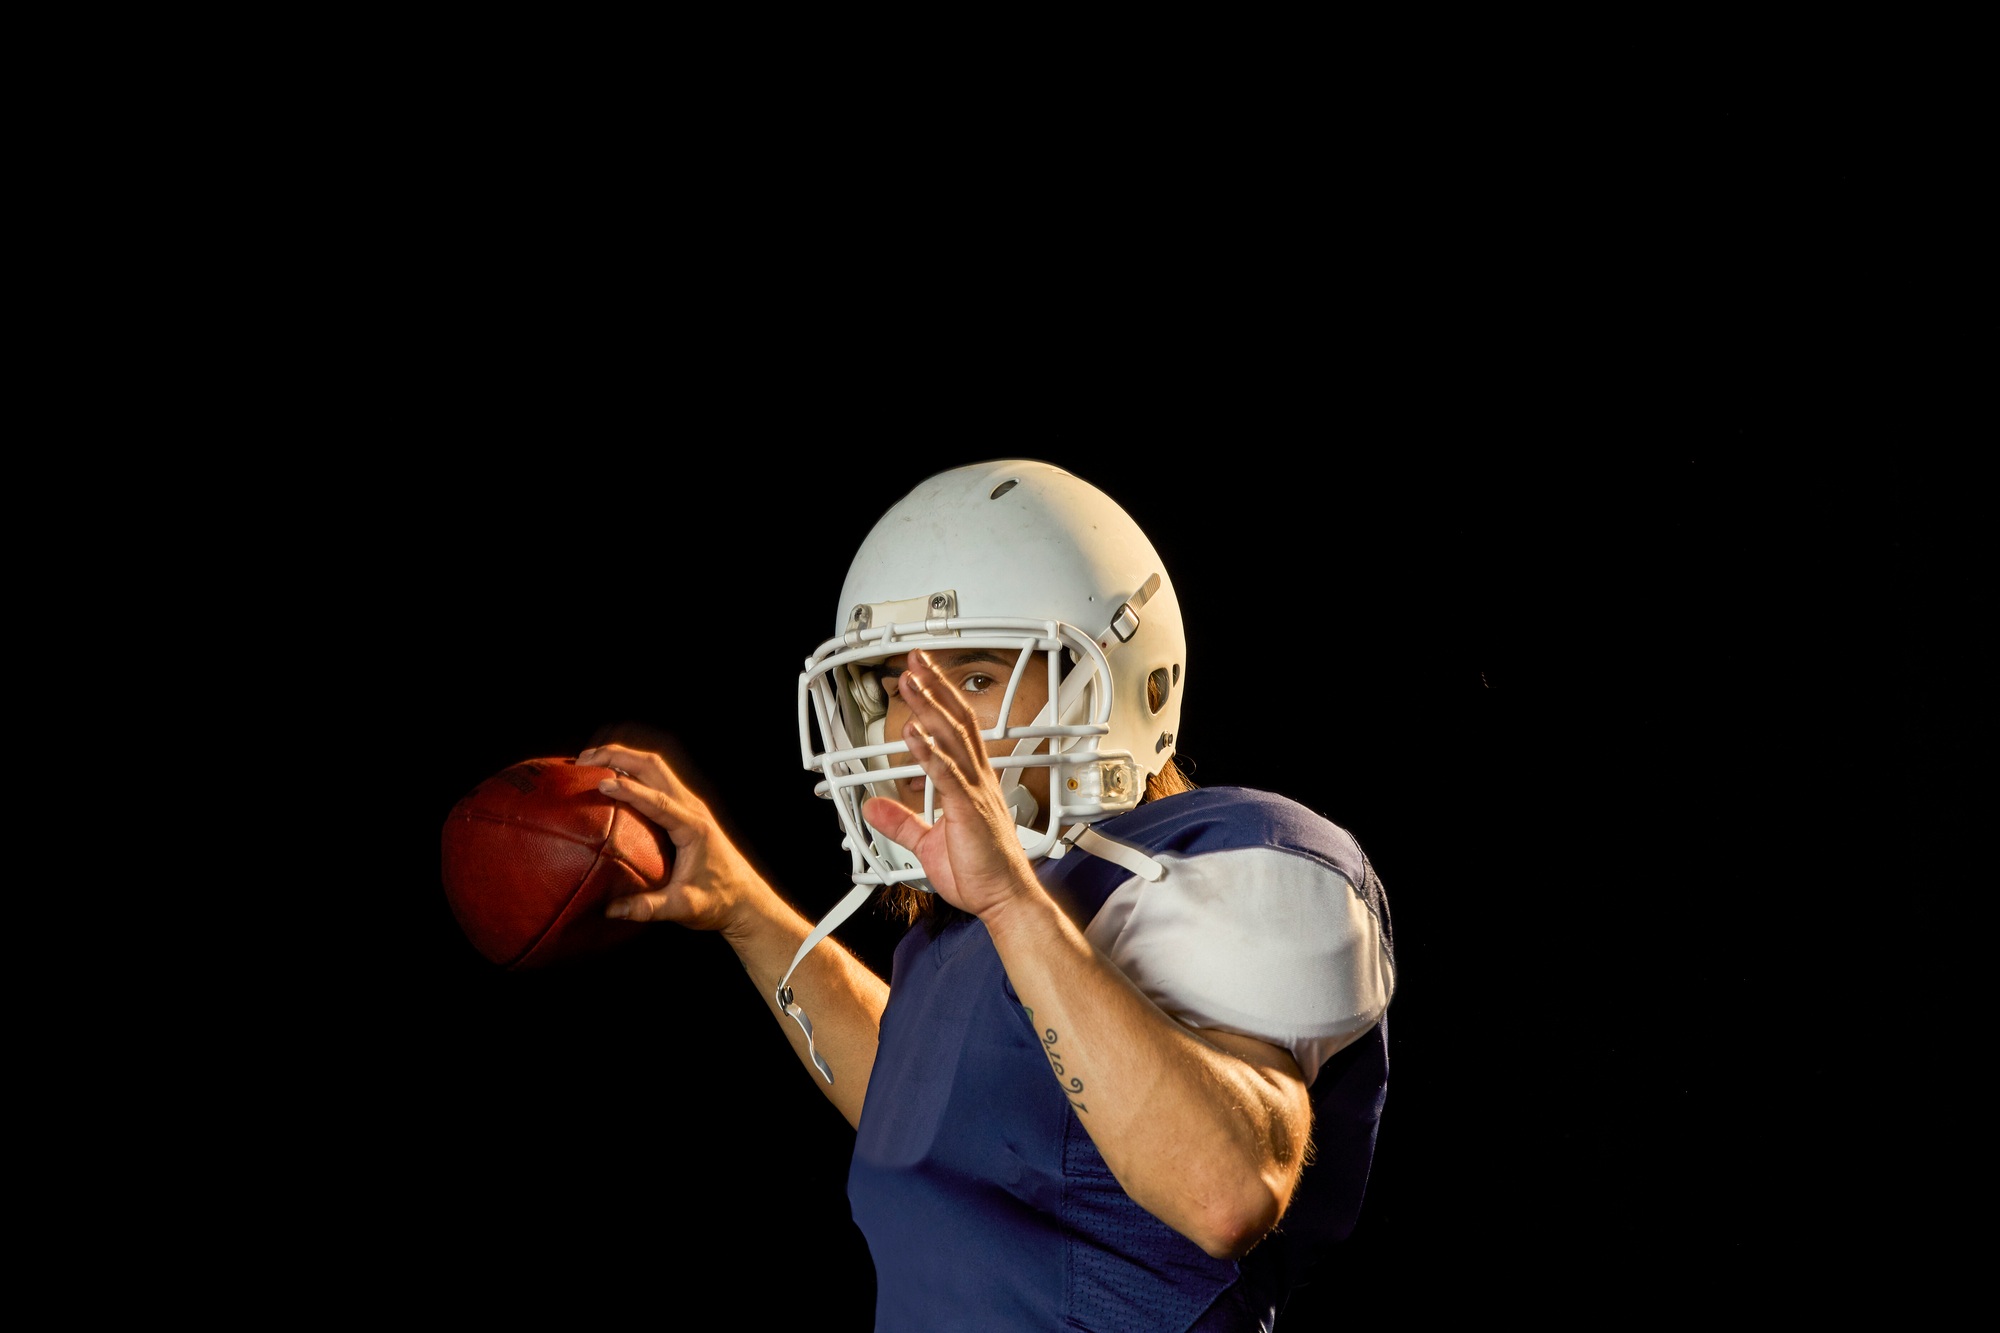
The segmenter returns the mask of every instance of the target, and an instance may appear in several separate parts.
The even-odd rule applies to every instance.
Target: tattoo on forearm
[[[1079,1112],[1087,1113],[1087,1105],[1080,1099],[1084,1086],[1080,1079],[1073,1077],[1065,1077],[1065,1069],[1056,1046],[1059,1039],[1055,1029],[1049,1028],[1039,1034],[1053,1072],[1068,1094],[1070,1102]],[[1034,1020],[1034,1010],[1023,1004],[1023,1009],[1032,1024]]]

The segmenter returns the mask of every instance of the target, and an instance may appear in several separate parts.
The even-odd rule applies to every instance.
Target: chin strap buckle
[[[830,1085],[833,1081],[833,1075],[826,1061],[814,1048],[812,1024],[804,1011],[793,1002],[793,990],[786,984],[778,989],[775,997],[781,1010],[794,1019],[803,1031],[808,1043],[808,1055]]]
[[[1115,644],[1128,643],[1135,634],[1140,622],[1139,611],[1158,591],[1162,583],[1161,575],[1155,571],[1115,612],[1110,623],[1096,641],[1101,649],[1108,653]]]

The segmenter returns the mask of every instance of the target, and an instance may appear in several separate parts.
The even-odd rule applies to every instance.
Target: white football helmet
[[[922,482],[875,523],[850,565],[831,637],[808,658],[800,680],[799,719],[803,764],[820,777],[814,792],[834,802],[857,886],[906,883],[930,890],[918,860],[865,825],[859,808],[869,794],[894,797],[896,780],[920,774],[902,740],[883,736],[886,697],[875,672],[880,661],[916,649],[984,648],[1022,655],[1000,713],[1011,716],[1013,690],[1039,653],[1049,673],[1049,707],[1028,725],[985,731],[985,739],[1017,741],[1011,752],[991,760],[1015,813],[1018,835],[1031,860],[1063,853],[1088,824],[1132,809],[1175,750],[1185,672],[1185,632],[1174,588],[1152,543],[1127,513],[1100,490],[1058,467],[1037,460],[1007,459],[957,467]],[[1051,769],[1047,826],[1019,778],[1030,766]],[[935,796],[927,781],[924,816],[935,820]]]
[[[1009,458],[938,473],[916,487],[876,522],[849,567],[831,637],[806,660],[797,698],[802,763],[819,777],[814,793],[833,801],[851,864],[852,890],[807,934],[775,992],[776,1003],[802,1029],[812,1063],[830,1083],[835,1074],[814,1044],[812,1025],[788,983],[806,955],[881,886],[900,883],[931,892],[919,859],[867,826],[860,809],[869,794],[896,798],[895,783],[921,774],[902,741],[885,739],[886,695],[877,675],[881,661],[919,649],[977,648],[1016,654],[1018,663],[987,741],[1014,740],[1014,748],[991,758],[1015,816],[1017,836],[1031,861],[1063,855],[1072,845],[1157,879],[1158,863],[1091,831],[1090,824],[1134,808],[1175,751],[1185,673],[1185,633],[1174,588],[1152,543],[1123,509],[1095,487],[1048,463]],[[1050,704],[1026,726],[1006,727],[1019,683],[1039,653],[1048,673]],[[1030,767],[1050,769],[1047,821],[1019,778]],[[924,818],[936,820],[934,785],[926,779]]]

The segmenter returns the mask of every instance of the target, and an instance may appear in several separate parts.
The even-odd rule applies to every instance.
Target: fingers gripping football
[[[607,904],[607,915],[639,921],[669,920],[700,929],[721,929],[740,898],[735,893],[752,873],[738,851],[721,830],[707,804],[688,787],[660,755],[610,743],[581,752],[577,762],[610,767],[620,775],[599,783],[600,792],[630,807],[663,831],[676,850],[671,873],[663,883]]]

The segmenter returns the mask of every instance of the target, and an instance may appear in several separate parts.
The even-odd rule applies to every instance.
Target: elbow
[[[1268,1189],[1254,1189],[1225,1199],[1219,1199],[1198,1210],[1183,1234],[1212,1258],[1228,1261],[1240,1260],[1271,1232],[1282,1216],[1282,1200]]]

